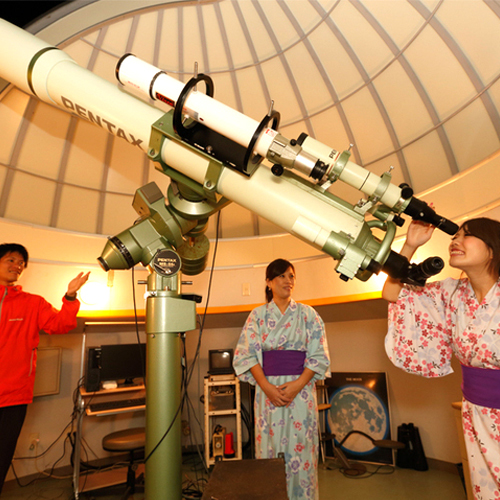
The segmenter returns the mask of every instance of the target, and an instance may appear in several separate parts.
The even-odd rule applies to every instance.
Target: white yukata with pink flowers
[[[243,329],[236,348],[233,362],[236,373],[241,380],[256,385],[254,406],[255,414],[256,459],[277,458],[279,453],[284,453],[286,465],[287,487],[290,500],[315,500],[319,499],[317,472],[319,436],[315,381],[323,379],[329,367],[329,355],[323,321],[312,307],[296,302],[292,299],[284,315],[274,302],[258,307],[251,312]],[[262,352],[268,350],[293,350],[306,352],[305,366],[316,373],[312,380],[307,384],[288,407],[275,407],[256,383],[249,369],[257,364],[263,365]],[[298,375],[267,376],[271,384],[278,385],[297,379]]]
[[[450,364],[452,352],[464,366],[500,370],[500,281],[495,284],[480,305],[467,278],[458,280],[449,278],[420,287],[405,286],[398,297],[398,302],[389,305],[389,329],[385,343],[387,354],[393,363],[407,372],[427,377],[445,376],[453,372]],[[464,399],[462,408],[463,426],[469,462],[472,487],[476,500],[500,500],[500,410],[474,404]]]

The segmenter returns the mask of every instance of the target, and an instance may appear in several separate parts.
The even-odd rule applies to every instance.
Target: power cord
[[[194,367],[199,356],[201,345],[201,340],[205,321],[207,313],[213,279],[214,266],[217,253],[220,224],[220,211],[217,215],[216,232],[216,244],[215,244],[209,281],[207,293],[207,298],[199,335],[198,343],[197,347],[191,368],[186,368],[187,372],[186,381],[183,390],[181,401],[172,420],[167,429],[159,441],[151,451],[145,458],[144,462],[146,463],[150,458],[166,437],[170,431],[182,409],[184,402],[187,397],[187,391],[194,369]]]

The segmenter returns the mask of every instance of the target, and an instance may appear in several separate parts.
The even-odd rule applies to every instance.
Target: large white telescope
[[[456,225],[438,215],[428,206],[414,197],[410,187],[391,185],[389,173],[379,177],[349,160],[348,152],[341,153],[303,134],[298,140],[289,140],[278,133],[276,114],[271,112],[260,123],[218,102],[208,94],[199,91],[191,85],[185,86],[160,70],[128,54],[121,59],[116,70],[119,81],[173,106],[174,110],[167,114],[124,92],[115,86],[77,65],[69,55],[5,21],[0,20],[0,72],[1,77],[42,100],[82,117],[139,147],[161,164],[166,174],[173,172],[202,186],[207,194],[221,196],[245,207],[328,254],[338,261],[336,269],[343,279],[368,279],[373,272],[385,271],[406,278],[405,264],[389,248],[395,233],[394,222],[401,223],[400,213],[408,213],[411,217],[427,221],[452,234],[457,230]],[[339,179],[360,190],[369,197],[354,207],[325,189]],[[152,125],[172,122],[173,133],[164,133],[162,138],[151,146]],[[251,168],[237,160],[227,159],[228,149],[243,150],[243,161],[253,163]],[[184,114],[196,120],[197,127],[184,127]],[[382,242],[371,234],[374,227],[386,232]],[[275,165],[272,170],[254,160],[266,158]],[[369,211],[377,220],[366,223],[365,217]],[[202,80],[211,85],[209,78],[204,75],[196,78],[195,83]],[[290,169],[298,170],[309,179],[295,175]],[[214,177],[214,163],[221,167]],[[217,150],[217,138],[225,140]],[[191,129],[198,129],[193,140]]]

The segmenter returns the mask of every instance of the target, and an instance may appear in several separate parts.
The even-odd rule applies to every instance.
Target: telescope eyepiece
[[[412,264],[406,258],[395,252],[391,251],[382,269],[385,272],[391,277],[398,280],[402,283],[419,286],[424,286],[428,278],[437,274],[444,268],[444,262],[441,258],[436,256],[428,258],[419,264]]]
[[[444,261],[439,257],[429,257],[416,267],[420,267],[420,272],[424,278],[428,278],[437,274],[443,269],[444,265]]]

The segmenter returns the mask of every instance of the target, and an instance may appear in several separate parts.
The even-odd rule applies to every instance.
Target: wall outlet
[[[29,450],[32,451],[36,451],[39,441],[40,441],[38,433],[31,433],[29,437]]]
[[[242,286],[242,295],[245,296],[250,296],[251,294],[250,288],[250,284],[248,283],[243,283]]]
[[[189,436],[191,433],[189,422],[185,420],[182,420],[181,422],[181,426],[182,432],[184,436]]]

